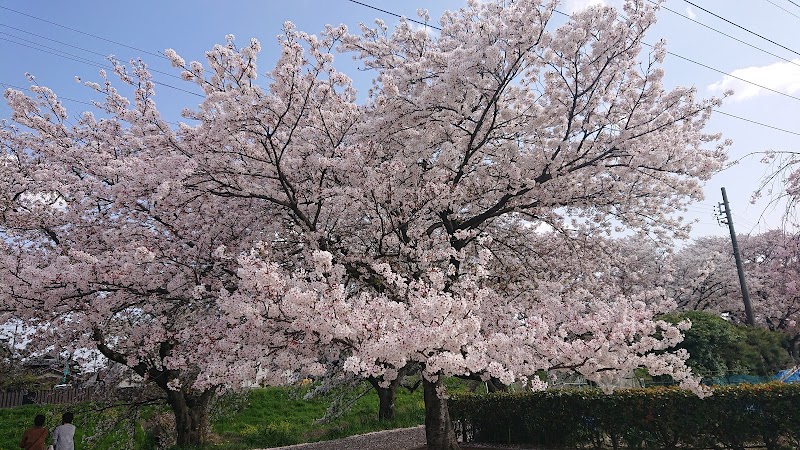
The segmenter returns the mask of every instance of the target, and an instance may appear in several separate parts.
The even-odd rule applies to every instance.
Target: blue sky
[[[316,33],[327,24],[345,23],[353,30],[359,22],[371,23],[377,17],[392,25],[398,19],[346,0],[245,1],[151,1],[126,2],[81,0],[67,2],[35,0],[0,0],[0,83],[23,87],[28,86],[24,73],[35,74],[38,83],[53,88],[61,97],[82,100],[90,99],[93,93],[73,80],[77,76],[84,80],[97,80],[99,67],[52,54],[70,54],[104,66],[103,55],[114,55],[123,61],[140,56],[154,69],[177,75],[166,60],[140,50],[156,53],[172,47],[187,60],[202,59],[204,51],[223,41],[226,34],[234,34],[240,44],[255,36],[262,42],[260,73],[270,69],[278,55],[275,39],[287,19],[306,32]],[[735,41],[666,10],[659,11],[659,23],[649,32],[647,42],[666,39],[669,52],[800,98],[800,53],[795,30],[800,29],[800,8],[788,0],[691,0],[695,7],[684,0],[667,0],[663,6],[794,62],[789,63]],[[664,66],[667,86],[695,85],[702,97],[717,94],[728,87],[738,93],[724,104],[721,111],[799,133],[800,100],[752,86],[670,54]],[[691,217],[699,220],[692,235],[727,235],[727,229],[717,226],[712,209],[721,199],[720,186],[726,186],[738,233],[757,232],[780,225],[780,210],[765,213],[766,201],[750,204],[750,197],[767,168],[752,157],[716,176],[706,187],[706,200],[690,208]],[[800,149],[800,136],[778,131],[719,114],[711,122],[709,129],[735,141],[729,153],[733,161],[755,151]],[[458,0],[425,1],[373,0],[363,2],[415,19],[417,8],[427,8],[434,23],[444,9],[458,8],[465,2]],[[161,86],[155,99],[168,118],[177,122],[181,108],[197,105],[200,97]],[[365,92],[369,76],[357,70],[349,57],[342,57],[337,65],[356,80],[356,87]],[[565,0],[558,9],[569,13],[601,0]],[[790,49],[782,48],[759,38],[700,9],[704,8]],[[157,81],[187,87],[183,82],[165,75],[156,74]],[[65,100],[65,105],[75,114],[89,106]],[[0,118],[9,116],[8,107],[0,105]],[[605,0],[609,4],[618,6],[622,0]],[[137,48],[123,47],[107,40]]]

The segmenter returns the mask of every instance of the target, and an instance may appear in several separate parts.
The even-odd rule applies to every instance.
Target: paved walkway
[[[425,445],[425,434],[424,425],[412,428],[407,428],[381,431],[334,440],[280,447],[281,450],[407,450],[421,447]]]
[[[407,450],[424,449],[426,440],[424,426],[381,431],[334,440],[288,446],[275,448],[270,450]],[[496,446],[484,444],[471,444],[465,444],[464,450],[479,449],[545,450],[530,447],[512,446]]]

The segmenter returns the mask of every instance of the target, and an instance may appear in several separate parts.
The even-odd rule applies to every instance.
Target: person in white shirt
[[[69,412],[65,412],[62,416],[62,424],[54,429],[52,436],[52,439],[54,450],[74,450],[74,436],[76,428],[72,423],[73,419],[73,413]]]

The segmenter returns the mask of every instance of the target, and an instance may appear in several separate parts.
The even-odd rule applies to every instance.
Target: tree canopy
[[[604,385],[638,366],[698,386],[685,365],[686,353],[661,352],[680,341],[682,327],[652,318],[675,307],[662,288],[622,289],[603,236],[616,230],[630,230],[663,239],[685,235],[686,225],[674,213],[702,196],[700,187],[723,163],[725,142],[702,131],[719,99],[697,100],[694,88],[663,88],[663,42],[643,53],[642,36],[655,20],[655,7],[643,0],[627,1],[623,11],[595,6],[561,21],[553,18],[555,3],[526,0],[507,3],[473,2],[440,18],[441,33],[429,33],[403,21],[391,31],[380,21],[353,34],[342,25],[310,36],[287,23],[278,41],[282,54],[272,70],[257,70],[258,41],[237,48],[232,36],[208,52],[206,62],[185,62],[174,50],[164,52],[204,94],[203,102],[184,111],[185,122],[174,128],[158,112],[153,81],[144,62],[115,63],[116,76],[133,97],[125,98],[105,75],[90,87],[106,95],[98,116],[87,111],[73,124],[54,92],[37,86],[33,98],[9,89],[5,95],[14,113],[0,131],[3,154],[0,175],[2,312],[47,328],[39,344],[70,348],[89,345],[163,387],[177,416],[179,444],[202,443],[207,402],[218,388],[239,388],[245,381],[286,382],[293,373],[317,374],[335,360],[349,372],[390,382],[409,362],[421,365],[424,379],[429,449],[458,448],[447,414],[443,377],[453,375],[525,382],[539,370],[573,370]],[[335,69],[334,55],[348,53],[375,76],[366,102],[358,103],[350,78]]]

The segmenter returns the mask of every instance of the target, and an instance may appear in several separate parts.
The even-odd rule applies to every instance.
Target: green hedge
[[[768,449],[800,449],[800,385],[771,383],[767,384],[716,387],[712,396],[702,399],[687,391],[673,388],[623,389],[607,395],[598,390],[558,390],[524,393],[454,394],[449,402],[451,416],[464,441],[491,443],[536,445],[554,448],[628,448],[633,449],[714,448],[739,449],[752,446],[764,446]]]

